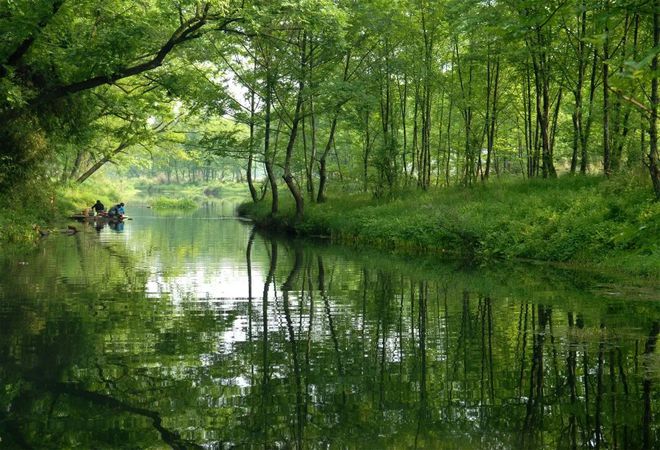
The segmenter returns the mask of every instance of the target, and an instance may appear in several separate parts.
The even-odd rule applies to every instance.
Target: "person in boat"
[[[105,206],[101,202],[100,200],[96,200],[96,202],[91,208],[92,212],[93,211],[98,215],[104,212],[105,210]]]
[[[114,218],[119,218],[123,217],[125,213],[124,204],[123,202],[116,205],[115,205],[108,210],[108,216]]]

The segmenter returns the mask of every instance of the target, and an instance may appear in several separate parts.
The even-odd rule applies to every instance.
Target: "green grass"
[[[541,180],[493,182],[472,187],[435,190],[427,193],[407,191],[386,200],[376,200],[365,194],[331,196],[327,203],[320,205],[307,204],[304,220],[298,224],[293,222],[293,204],[284,198],[281,214],[274,218],[269,217],[270,203],[242,205],[239,212],[254,218],[259,224],[289,229],[299,234],[329,236],[336,242],[413,252],[428,252],[463,256],[482,261],[501,259],[528,259],[576,264],[586,263],[653,276],[660,275],[660,203],[653,201],[652,191],[645,179],[628,176],[609,180],[599,177],[566,177],[553,180]]]
[[[140,181],[135,187],[148,196],[150,196],[149,203],[154,209],[164,210],[171,209],[193,209],[206,200],[211,199],[235,199],[240,201],[248,198],[248,190],[245,184],[221,182],[214,182],[203,184],[155,184],[144,181]]]
[[[206,197],[225,198],[229,197],[244,198],[249,197],[247,185],[243,183],[223,182],[215,181],[207,183],[183,184],[162,184],[156,183],[151,180],[138,179],[134,181],[135,188],[150,195],[157,196],[163,193],[181,198],[202,198]]]
[[[194,209],[198,206],[198,202],[192,199],[188,198],[157,197],[151,201],[151,206],[156,209],[166,209],[189,210]]]

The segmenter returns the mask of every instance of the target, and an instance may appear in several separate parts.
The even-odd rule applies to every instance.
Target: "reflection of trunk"
[[[568,423],[568,434],[570,442],[570,449],[577,449],[577,435],[576,437],[577,427],[576,413],[577,407],[576,370],[577,364],[576,353],[576,343],[573,337],[575,332],[574,329],[574,322],[573,313],[568,312],[569,342],[568,341],[569,348],[566,364],[566,380],[569,391],[570,401],[570,413]]]
[[[253,228],[250,233],[247,245],[246,254],[246,260],[248,280],[248,341],[251,342],[252,340],[252,299],[253,301],[252,292],[252,282],[251,261],[251,257],[252,247],[254,242],[255,236],[255,229]]]
[[[527,403],[525,423],[525,432],[531,434],[542,419],[544,407],[544,394],[543,390],[544,382],[544,348],[546,329],[550,316],[550,309],[538,304],[538,326],[535,330],[533,338],[532,363],[530,370],[530,380],[529,393]],[[534,326],[535,319],[533,314],[532,321]]]
[[[289,307],[289,291],[293,289],[293,285],[297,278],[302,265],[302,255],[300,249],[296,247],[294,265],[282,287],[283,307],[288,334],[289,343],[291,347],[291,356],[293,364],[296,402],[296,417],[295,422],[296,448],[301,449],[303,440],[303,425],[304,417],[302,413],[303,411],[302,386],[297,344],[294,330]]]
[[[615,371],[615,351],[612,347],[609,352],[609,379],[610,387],[611,409],[610,411],[612,424],[612,438],[613,448],[618,448],[618,439],[617,432],[618,434],[617,400],[617,385]]]
[[[584,443],[591,437],[586,435],[586,433],[590,428],[590,414],[589,409],[590,397],[589,368],[588,348],[587,347],[586,342],[583,341],[583,359],[582,363],[583,377],[584,392],[585,424],[582,428],[583,431],[582,436]],[[577,328],[581,330],[584,328],[584,321],[583,316],[579,314],[577,317],[576,324]]]
[[[202,449],[203,447],[184,439],[175,431],[171,431],[163,426],[163,420],[158,412],[130,405],[122,401],[107,395],[85,390],[75,384],[63,383],[54,383],[50,388],[57,393],[61,393],[86,400],[115,411],[122,411],[151,419],[154,427],[160,435],[162,440],[174,449]]]
[[[601,337],[599,345],[597,373],[597,380],[595,404],[595,428],[594,432],[595,438],[595,448],[600,448],[603,439],[602,432],[602,424],[601,420],[602,404],[603,391],[604,391],[603,383],[604,361],[604,343]],[[601,322],[600,330],[603,334],[605,326]]]
[[[653,324],[645,345],[644,356],[644,364],[645,366],[643,384],[643,398],[644,404],[643,427],[643,449],[649,449],[653,448],[653,444],[651,426],[653,422],[653,415],[651,406],[652,388],[651,356],[655,351],[658,333],[660,332],[660,322],[656,321]]]
[[[488,389],[488,393],[491,404],[494,402],[494,378],[493,359],[492,336],[493,332],[492,323],[492,302],[489,296],[483,299],[482,320],[482,366],[481,370],[482,386],[482,392],[487,385]],[[485,375],[486,367],[488,370],[488,384],[485,380]]]
[[[520,354],[520,367],[518,383],[518,395],[523,396],[523,379],[525,367],[526,357],[527,331],[528,313],[529,305],[526,303],[521,306],[518,324],[518,328],[516,348],[516,354]],[[520,347],[520,352],[517,351]],[[525,321],[523,323],[523,316]],[[524,316],[523,314],[523,308],[524,310]]]
[[[427,320],[428,290],[428,282],[424,281],[419,283],[419,341],[420,359],[419,400],[418,423],[417,432],[415,438],[415,448],[417,448],[417,439],[420,433],[424,428],[427,418],[428,413],[427,406],[427,360],[426,362]]]
[[[325,289],[325,270],[321,256],[319,254],[318,259],[318,286],[324,305],[325,312],[327,317],[330,334],[333,344],[337,365],[337,370],[340,380],[340,385],[342,393],[342,400],[345,405],[346,401],[346,393],[343,387],[343,376],[344,372],[338,339],[331,312],[329,297]]]
[[[277,243],[273,240],[271,243],[271,250],[269,271],[266,277],[264,284],[262,303],[262,347],[262,368],[263,372],[262,379],[262,401],[261,405],[262,409],[263,425],[262,434],[263,432],[263,443],[265,449],[270,446],[268,441],[269,419],[270,412],[268,410],[268,406],[271,399],[270,392],[270,373],[268,353],[268,294],[271,282],[274,282],[274,276],[277,264],[277,256],[278,252]]]
[[[617,360],[619,376],[623,390],[624,398],[624,404],[629,404],[630,399],[629,396],[629,392],[628,383],[623,364],[623,358],[620,346],[619,348],[616,349],[617,355]],[[623,428],[623,448],[629,448],[629,434],[630,436],[628,421],[625,421]]]
[[[311,365],[310,356],[312,340],[312,332],[314,320],[314,290],[312,285],[311,266],[311,262],[307,268],[307,285],[309,300],[309,316],[307,332],[307,337],[305,349],[305,395],[304,416],[307,417],[308,405],[311,399],[309,385],[310,387],[310,373]]]

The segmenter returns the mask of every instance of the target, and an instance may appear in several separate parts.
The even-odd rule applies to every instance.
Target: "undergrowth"
[[[553,180],[538,179],[488,183],[469,188],[440,189],[427,192],[404,192],[385,200],[376,200],[365,194],[331,196],[327,203],[316,205],[307,202],[304,219],[300,223],[293,222],[293,205],[285,198],[279,215],[271,218],[269,202],[242,205],[238,212],[253,218],[262,225],[287,229],[301,235],[329,236],[333,241],[391,249],[453,254],[481,260],[518,258],[562,262],[586,261],[612,267],[623,262],[628,265],[622,269],[654,276],[660,275],[660,203],[653,201],[652,191],[645,180],[629,176],[609,180],[601,177],[565,177]]]

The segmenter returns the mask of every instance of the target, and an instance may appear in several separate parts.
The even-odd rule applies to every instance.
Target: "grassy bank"
[[[48,183],[43,180],[34,180],[3,194],[0,198],[0,209],[5,212],[0,217],[0,243],[24,244],[28,245],[36,241],[40,237],[35,228],[47,229],[64,227],[69,221],[68,216],[94,204],[97,199],[101,199],[108,208],[113,204],[120,201],[124,201],[133,195],[133,189],[129,186],[118,187],[114,182],[99,182],[80,185],[74,184],[64,186],[53,183]]]
[[[163,184],[155,183],[150,180],[139,180],[135,183],[135,187],[148,196],[147,203],[155,209],[162,210],[189,210],[197,207],[206,201],[214,199],[235,199],[240,202],[245,199],[247,195],[247,185],[236,183],[224,183],[218,182],[194,184]]]
[[[655,277],[660,271],[660,203],[653,202],[650,188],[643,179],[629,177],[610,180],[599,177],[563,177],[556,180],[493,182],[468,189],[454,188],[422,193],[415,191],[405,192],[386,200],[377,200],[366,194],[332,196],[327,203],[320,205],[307,204],[305,218],[299,223],[293,222],[293,204],[284,200],[281,214],[273,218],[269,216],[270,206],[268,202],[241,205],[240,213],[253,218],[261,226],[284,229],[303,235],[329,236],[334,242],[411,252],[425,252],[467,257],[482,261],[520,258],[571,264],[584,263]]]

